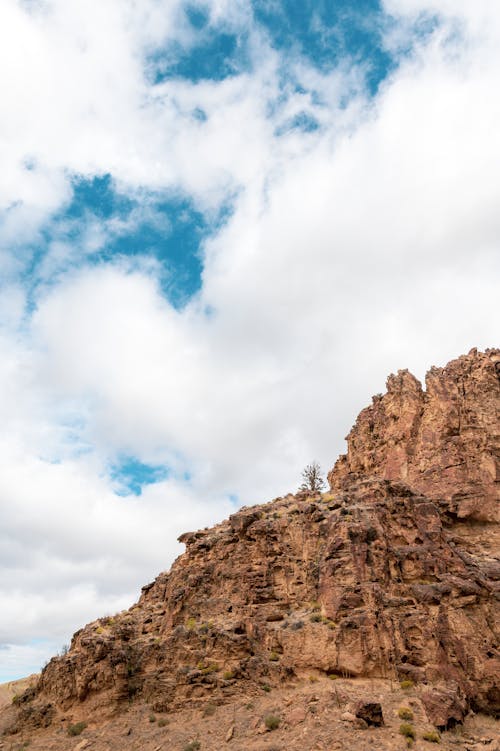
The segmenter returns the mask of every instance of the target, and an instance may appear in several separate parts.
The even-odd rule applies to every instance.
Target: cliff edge
[[[324,676],[346,680],[382,680],[414,686],[427,721],[442,731],[462,721],[471,709],[498,717],[500,706],[498,633],[500,588],[499,534],[499,463],[500,349],[475,351],[427,374],[426,389],[406,370],[388,378],[386,395],[374,397],[372,405],[361,412],[347,440],[348,450],[329,474],[330,491],[322,494],[293,493],[269,503],[242,509],[215,527],[181,535],[187,549],[168,571],[143,588],[139,602],[123,613],[98,620],[75,633],[67,655],[54,657],[42,672],[37,685],[18,698],[10,729],[48,726],[63,714],[101,716],[142,700],[156,712],[168,713],[212,704],[220,705],[305,679]]]

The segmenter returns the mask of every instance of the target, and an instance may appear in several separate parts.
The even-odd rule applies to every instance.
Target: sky
[[[304,466],[313,460],[330,470],[360,409],[384,388],[387,374],[406,367],[418,376],[473,348],[498,347],[500,201],[500,4],[487,0],[109,0],[1,0],[0,17],[0,682],[36,672],[84,623],[131,606],[144,584],[166,569],[183,549],[178,534],[217,522],[237,509],[298,490]]]

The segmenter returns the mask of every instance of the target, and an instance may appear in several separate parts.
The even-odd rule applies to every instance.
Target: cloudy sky
[[[500,5],[490,0],[0,0],[0,682],[36,671],[85,622],[131,605],[140,589],[179,554],[178,534],[219,520],[241,505],[258,503],[297,489],[303,466],[314,458],[331,467],[358,412],[384,386],[387,373],[407,366],[418,376],[471,348],[497,345],[500,217]]]

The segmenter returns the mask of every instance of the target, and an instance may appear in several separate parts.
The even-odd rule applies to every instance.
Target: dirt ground
[[[167,714],[155,713],[144,703],[132,703],[114,717],[88,717],[76,714],[59,716],[49,729],[0,735],[0,751],[18,751],[29,747],[30,751],[198,751],[219,751],[224,748],[235,751],[398,751],[408,748],[408,739],[399,732],[402,721],[397,712],[404,707],[413,715],[410,725],[415,735],[412,749],[429,749],[438,748],[448,751],[500,751],[500,723],[490,717],[471,714],[463,725],[440,735],[440,745],[422,739],[425,733],[435,730],[428,722],[416,688],[403,691],[398,684],[380,680],[340,679],[333,681],[325,677],[308,676],[286,687],[264,691],[238,699],[235,703],[217,706],[204,699],[198,707]],[[359,700],[381,702],[384,724],[381,728],[368,726],[354,716],[352,709]],[[2,713],[4,729],[14,711],[12,707]],[[78,735],[70,735],[78,721],[87,724]]]

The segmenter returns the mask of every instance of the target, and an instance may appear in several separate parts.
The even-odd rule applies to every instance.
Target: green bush
[[[400,734],[404,736],[413,740],[414,740],[416,736],[415,731],[412,725],[407,722],[403,722],[400,726],[399,730]]]
[[[400,707],[398,711],[398,715],[400,719],[409,721],[413,720],[414,716],[412,711],[410,708],[406,707]]]
[[[413,680],[409,679],[404,680],[400,682],[400,687],[405,690],[408,689],[413,688],[415,684],[414,684]]]
[[[441,739],[439,733],[436,731],[430,731],[423,734],[422,738],[427,741],[433,743],[440,743]]]
[[[87,722],[81,721],[69,726],[68,731],[68,735],[72,736],[76,736],[80,735],[87,726]]]
[[[275,730],[279,727],[280,723],[280,719],[278,716],[270,714],[265,717],[264,721],[266,728],[270,731]]]

